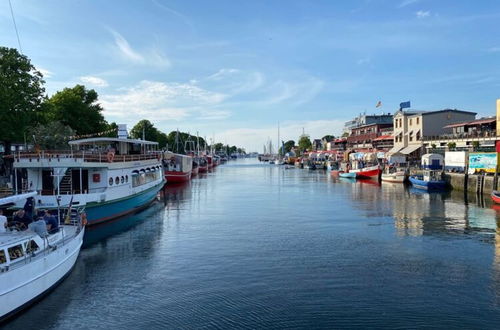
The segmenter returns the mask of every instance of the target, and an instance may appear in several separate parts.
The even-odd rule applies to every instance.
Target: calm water
[[[70,276],[49,296],[4,328],[11,329],[85,329],[236,328],[404,328],[425,327],[498,328],[500,319],[500,236],[496,226],[499,216],[488,201],[464,200],[463,194],[426,194],[397,185],[333,180],[326,173],[259,164],[254,160],[242,160],[218,167],[214,172],[196,179],[187,186],[168,188],[162,200],[143,212],[88,233],[87,244]]]

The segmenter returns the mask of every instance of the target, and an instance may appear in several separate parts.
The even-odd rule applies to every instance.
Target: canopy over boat
[[[28,199],[28,198],[36,196],[39,193],[35,192],[29,192],[27,193],[19,194],[6,197],[2,198],[0,198],[0,206],[12,204]]]

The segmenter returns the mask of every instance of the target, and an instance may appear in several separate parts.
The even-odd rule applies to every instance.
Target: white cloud
[[[196,119],[199,120],[223,120],[228,118],[232,115],[230,111],[222,110],[201,110],[199,115],[198,115]]]
[[[104,115],[109,116],[112,121],[118,121],[132,124],[144,118],[154,121],[181,120],[191,115],[200,113],[208,118],[218,116],[219,118],[223,115],[227,117],[227,114],[220,111],[211,113],[208,111],[204,113],[201,109],[216,106],[224,100],[226,96],[223,94],[211,92],[191,84],[173,83],[168,83],[145,80],[133,87],[120,89],[116,94],[108,94],[101,96],[101,103],[104,109]]]
[[[424,11],[420,10],[416,12],[416,17],[420,19],[425,18],[430,16],[430,11]]]
[[[262,152],[263,145],[271,138],[274,146],[278,144],[277,137],[278,126],[269,126],[262,128],[235,128],[217,133],[217,140],[222,141],[226,141],[230,144],[244,147],[248,151],[255,151]],[[299,137],[302,133],[303,128],[305,133],[310,135],[310,139],[320,138],[328,134],[332,134],[336,136],[340,135],[344,124],[342,120],[316,120],[312,121],[293,121],[285,122],[280,125],[280,139],[284,141],[293,140],[297,143]]]
[[[107,81],[101,78],[92,76],[82,76],[81,78],[80,76],[80,81],[87,84],[93,85],[99,87],[105,87],[109,86],[109,85]]]
[[[485,50],[488,52],[495,53],[500,52],[500,47],[492,47]]]
[[[399,5],[398,7],[401,8],[405,7],[409,5],[417,3],[420,0],[403,0]]]
[[[163,68],[168,68],[172,65],[170,61],[158,48],[153,48],[140,52],[132,48],[128,41],[119,33],[109,28],[114,37],[114,44],[115,48],[120,56],[125,60],[132,63],[140,65],[146,65],[158,67]]]
[[[51,78],[53,76],[53,72],[50,71],[46,69],[39,67],[37,69],[41,74],[42,72],[43,77],[46,78]]]

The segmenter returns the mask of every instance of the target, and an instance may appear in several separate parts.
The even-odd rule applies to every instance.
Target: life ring
[[[115,154],[114,152],[110,151],[107,154],[107,161],[109,162],[113,162]]]

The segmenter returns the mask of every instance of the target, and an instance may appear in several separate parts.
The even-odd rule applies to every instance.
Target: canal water
[[[333,179],[324,171],[311,171],[259,163],[251,158],[231,162],[195,179],[189,185],[166,188],[162,199],[143,212],[87,232],[86,244],[72,273],[56,290],[22,315],[6,325],[5,329],[65,329],[288,328],[412,328],[419,327],[474,328],[497,328],[500,323],[500,237],[496,227],[500,213],[487,201],[464,197],[463,193],[430,194],[398,185]]]

